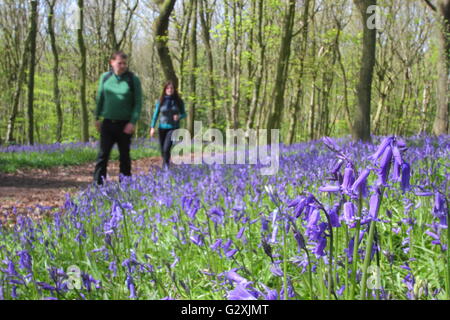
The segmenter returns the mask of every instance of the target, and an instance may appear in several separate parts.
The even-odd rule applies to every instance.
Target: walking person
[[[163,169],[169,169],[170,166],[171,150],[173,144],[172,139],[172,135],[174,131],[180,128],[180,120],[186,118],[186,115],[184,102],[179,95],[173,83],[169,81],[164,86],[162,94],[156,104],[151,124],[150,136],[153,138],[156,124],[159,116],[159,126],[158,128],[160,148],[163,160]]]
[[[100,134],[100,149],[98,155],[94,172],[94,180],[98,185],[102,185],[107,175],[107,166],[113,146],[117,143],[120,156],[120,175],[131,177],[131,167],[130,148],[132,136],[135,130],[135,126],[140,116],[142,105],[142,90],[140,81],[138,77],[128,70],[127,55],[121,51],[117,51],[112,54],[110,61],[111,70],[103,74],[99,81],[98,90],[96,98],[96,108],[95,112],[96,122],[96,127]]]

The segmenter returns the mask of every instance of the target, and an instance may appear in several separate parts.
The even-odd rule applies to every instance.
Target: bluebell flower
[[[239,284],[234,288],[234,289],[228,292],[227,297],[228,300],[257,300],[257,298],[246,289],[243,285]]]
[[[401,187],[403,192],[409,191],[411,187],[410,184],[410,179],[411,169],[409,164],[405,162],[401,165],[402,172],[401,181]]]

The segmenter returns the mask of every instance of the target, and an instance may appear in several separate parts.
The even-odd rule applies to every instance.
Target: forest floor
[[[0,173],[0,216],[13,213],[13,208],[16,208],[16,214],[20,213],[29,214],[29,209],[38,206],[58,208],[64,205],[67,193],[72,195],[80,191],[93,182],[93,177],[94,163],[87,164],[67,167],[57,167],[46,169],[31,169],[21,170],[14,173]],[[149,170],[162,166],[162,157],[151,157],[137,160],[132,162],[132,174],[144,174],[149,172]],[[110,161],[108,165],[108,177],[113,181],[117,181],[119,173],[119,161]]]

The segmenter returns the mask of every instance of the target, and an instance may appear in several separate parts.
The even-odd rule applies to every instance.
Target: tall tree
[[[31,7],[30,24],[30,48],[29,63],[28,86],[28,100],[27,107],[28,129],[28,140],[31,145],[35,144],[34,143],[34,89],[35,81],[36,55],[36,43],[38,23],[38,6],[39,4],[37,0],[30,0]]]
[[[160,11],[158,17],[155,21],[153,26],[155,34],[155,39],[157,51],[164,74],[166,79],[172,81],[178,88],[179,81],[174,68],[168,45],[168,37],[169,19],[172,12],[175,6],[176,0],[153,0],[158,6]]]
[[[305,0],[303,15],[302,20],[302,37],[300,47],[300,51],[298,71],[297,90],[295,100],[290,118],[289,130],[288,132],[287,143],[291,144],[294,142],[297,123],[299,117],[298,113],[299,113],[300,106],[304,93],[304,84],[303,86],[305,60],[307,55],[307,48],[309,28],[309,12],[310,8],[311,0]]]
[[[216,116],[215,111],[217,107],[216,104],[216,93],[214,75],[214,64],[213,53],[211,44],[211,40],[210,29],[211,29],[210,20],[208,17],[207,7],[208,1],[206,0],[199,0],[200,4],[200,9],[199,13],[201,26],[202,30],[202,36],[205,46],[207,60],[208,72],[208,87],[210,104],[209,113],[209,119],[210,125],[214,125],[216,121]]]
[[[86,92],[87,70],[87,52],[84,39],[84,0],[78,0],[79,20],[79,24],[77,27],[77,36],[79,49],[80,59],[80,71],[81,73],[80,90],[81,116],[82,118],[81,122],[82,126],[82,141],[87,142],[89,141],[89,118],[87,109]]]
[[[56,40],[54,24],[55,18],[55,10],[56,0],[47,0],[47,4],[49,9],[47,20],[47,24],[48,30],[50,37],[51,47],[54,61],[53,66],[53,97],[55,105],[56,111],[57,120],[56,133],[56,141],[61,143],[62,139],[63,119],[63,115],[61,105],[61,98],[59,84],[59,63],[60,65],[58,49],[56,44]]]
[[[264,19],[264,0],[258,0],[257,7],[257,29],[256,34],[259,56],[259,62],[257,66],[256,77],[255,77],[253,90],[249,114],[247,121],[247,129],[253,129],[255,121],[255,117],[257,109],[259,105],[260,98],[261,92],[261,87],[265,69],[265,58],[266,46],[263,35]],[[256,10],[256,3],[255,8]]]
[[[437,15],[437,19],[439,23],[439,41],[440,51],[438,67],[438,74],[439,76],[437,89],[438,93],[436,114],[433,126],[434,134],[439,135],[450,133],[449,120],[449,115],[450,101],[449,97],[450,75],[450,0],[438,0],[437,5],[435,5],[429,0],[424,0],[427,4]]]
[[[191,98],[188,115],[187,122],[187,128],[192,135],[194,131],[195,107],[196,109],[197,90],[196,75],[198,62],[197,51],[197,4],[198,0],[191,0],[192,4],[191,24],[190,39],[190,94]]]
[[[353,137],[355,140],[370,141],[371,137],[370,122],[371,104],[372,82],[375,63],[376,43],[376,28],[368,23],[370,16],[368,10],[370,6],[376,6],[377,2],[376,0],[353,0],[360,13],[362,25],[363,25],[363,38],[361,64],[360,65],[359,82],[357,88],[357,98],[358,102],[355,114],[355,121],[353,127]]]
[[[11,112],[8,118],[6,137],[5,141],[8,143],[12,143],[16,140],[14,139],[15,129],[16,119],[18,115],[19,111],[19,107],[20,99],[22,92],[22,87],[25,81],[26,74],[26,70],[29,60],[29,50],[31,33],[31,29],[29,26],[28,30],[27,37],[25,41],[25,45],[21,54],[20,60],[18,61],[19,67],[17,73],[14,91],[13,96]]]
[[[267,123],[267,128],[271,133],[270,129],[279,129],[281,124],[281,118],[284,108],[284,104],[286,83],[289,67],[289,61],[291,53],[291,46],[293,35],[293,30],[295,17],[296,5],[296,0],[289,0],[286,11],[281,42],[276,69],[276,76],[272,96],[271,111]]]

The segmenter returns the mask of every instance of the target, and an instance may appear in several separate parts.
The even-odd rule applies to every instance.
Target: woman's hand
[[[153,138],[155,133],[155,129],[153,128],[150,129],[150,134],[151,138]]]

